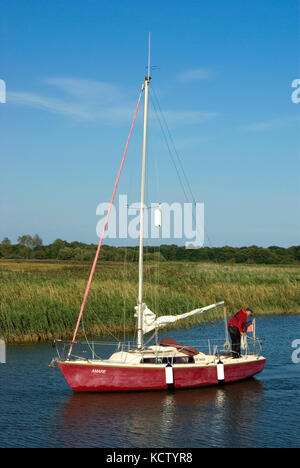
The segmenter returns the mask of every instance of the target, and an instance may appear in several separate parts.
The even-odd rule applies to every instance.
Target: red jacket
[[[246,312],[244,309],[240,309],[240,310],[237,314],[232,317],[228,324],[229,326],[236,327],[239,329],[240,333],[243,333],[245,329],[245,323],[248,317]]]

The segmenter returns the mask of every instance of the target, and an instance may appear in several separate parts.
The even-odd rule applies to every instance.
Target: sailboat
[[[121,391],[161,390],[191,388],[222,384],[247,379],[263,371],[266,360],[256,349],[251,353],[247,351],[237,359],[233,359],[229,347],[228,338],[222,350],[217,347],[207,353],[201,352],[194,347],[182,345],[171,338],[158,339],[158,330],[170,324],[200,314],[220,306],[225,306],[224,301],[219,302],[175,316],[170,315],[158,316],[150,310],[143,301],[143,260],[144,238],[144,205],[146,166],[148,111],[150,76],[150,59],[148,59],[148,74],[145,77],[129,135],[130,137],[142,94],[144,94],[144,107],[142,161],[140,215],[139,252],[139,271],[138,302],[135,313],[137,320],[137,341],[135,346],[119,349],[107,359],[96,358],[93,352],[91,358],[72,355],[78,329],[95,269],[110,211],[109,208],[89,279],[72,341],[66,358],[58,358],[57,363],[66,381],[73,391],[104,392]],[[156,339],[154,344],[148,346],[144,344],[144,334],[154,331]],[[128,139],[110,205],[112,205],[128,145]],[[252,342],[261,344],[258,339],[254,337]]]

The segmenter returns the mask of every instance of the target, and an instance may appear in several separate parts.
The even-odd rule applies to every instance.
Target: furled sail
[[[196,309],[186,313],[179,315],[170,315],[157,317],[147,306],[147,305],[143,303],[143,335],[155,329],[158,329],[168,325],[168,324],[176,322],[179,320],[187,318],[196,315],[200,314],[206,311],[217,307],[224,304],[224,301],[222,301],[211,305]],[[135,309],[136,310],[135,317],[137,317],[138,310],[138,306],[136,306]]]

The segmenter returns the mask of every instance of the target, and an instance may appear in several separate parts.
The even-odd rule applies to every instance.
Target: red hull
[[[168,388],[165,378],[165,366],[158,365],[156,366],[132,366],[96,364],[89,363],[85,364],[70,362],[59,362],[58,364],[67,382],[73,391],[107,392],[112,391],[167,390]],[[195,365],[187,366],[173,366],[174,378],[174,387],[179,388],[198,387],[218,384],[217,371],[216,365],[202,366]],[[225,375],[225,383],[237,381],[249,378],[264,370],[266,359],[260,358],[261,359],[242,362],[232,363],[224,365]]]

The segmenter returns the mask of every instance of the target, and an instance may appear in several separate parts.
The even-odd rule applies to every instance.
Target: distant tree
[[[72,248],[68,247],[63,247],[65,248],[60,249],[58,253],[57,258],[61,260],[69,260],[73,259],[74,254],[74,250]]]
[[[83,249],[79,247],[74,248],[76,249],[72,249],[73,257],[74,260],[81,261],[85,261],[92,260],[94,257],[94,253],[88,249],[87,248]],[[67,249],[65,248],[66,249],[61,249],[64,251]],[[61,251],[59,253],[61,256]]]
[[[250,257],[249,258],[248,250],[247,248],[243,248],[238,251],[235,256],[235,261],[238,263],[244,263],[248,261]]]
[[[18,241],[19,245],[26,247],[31,249],[33,246],[33,240],[31,236],[29,235],[23,235],[18,237]]]
[[[32,243],[33,249],[36,249],[42,246],[43,245],[43,241],[39,236],[38,234],[35,234],[32,239]]]
[[[287,249],[290,255],[294,260],[299,261],[300,261],[300,246],[293,246]]]
[[[179,246],[174,245],[160,245],[160,251],[159,260],[195,262],[214,262],[266,264],[286,264],[300,262],[300,246],[292,246],[288,248],[273,246],[266,248],[256,246],[232,247],[228,246],[218,247],[205,247],[194,249],[187,249],[183,246]],[[41,238],[36,233],[33,237],[29,235],[23,235],[18,238],[18,244],[12,245],[10,240],[6,237],[0,243],[0,256],[5,258],[52,259],[87,261],[92,261],[98,245],[84,243],[76,241],[70,243],[61,239],[57,239],[51,244],[44,246]],[[100,258],[101,261],[121,262],[137,262],[139,257],[139,250],[137,246],[120,247],[116,247],[104,244],[101,251]],[[157,247],[151,246],[147,246],[144,253],[145,260],[152,261],[157,260]]]
[[[64,248],[69,246],[69,244],[65,241],[64,240],[57,238],[49,247],[48,245],[49,257],[52,258],[58,258],[59,251]]]
[[[1,245],[3,247],[10,247],[11,245],[11,241],[6,237],[2,240]]]
[[[0,244],[0,257],[6,257],[6,258],[10,256],[12,249],[11,241],[6,237],[5,237]]]
[[[18,237],[18,243],[21,245],[26,247],[30,249],[34,249],[42,246],[43,242],[41,238],[37,235],[39,234],[35,234],[33,237],[29,235],[25,235],[21,236]]]

